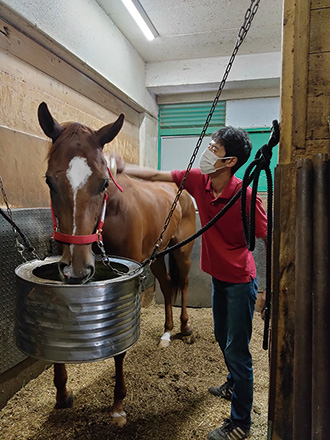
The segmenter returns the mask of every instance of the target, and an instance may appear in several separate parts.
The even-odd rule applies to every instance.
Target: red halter
[[[102,241],[102,232],[104,221],[106,209],[106,203],[108,198],[108,194],[106,192],[104,199],[101,213],[99,222],[95,233],[90,235],[71,235],[62,233],[58,231],[56,218],[54,212],[53,207],[51,202],[51,211],[53,222],[53,232],[51,237],[58,241],[69,244],[90,244],[94,242]]]
[[[51,237],[58,241],[69,244],[90,244],[94,242],[103,242],[102,236],[102,232],[103,228],[105,215],[106,211],[106,207],[108,196],[105,192],[104,199],[102,209],[99,222],[95,233],[88,235],[71,235],[62,233],[58,231],[57,223],[53,208],[52,201],[51,204],[51,211],[53,222],[53,232]],[[122,187],[120,187],[114,178],[109,168],[107,168],[110,176],[113,182],[120,191],[123,191]]]

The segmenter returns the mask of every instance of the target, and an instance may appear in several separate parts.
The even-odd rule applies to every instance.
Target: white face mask
[[[215,163],[220,159],[229,159],[233,157],[234,156],[223,157],[221,158],[219,157],[207,148],[208,149],[205,149],[201,156],[199,166],[202,174],[210,174],[215,172],[221,169],[226,167],[227,165],[222,166],[218,168],[214,167]]]

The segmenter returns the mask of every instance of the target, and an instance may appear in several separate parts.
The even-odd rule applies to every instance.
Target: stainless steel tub
[[[17,267],[15,271],[17,282],[17,299],[15,329],[16,344],[21,351],[30,356],[52,362],[59,363],[78,363],[95,361],[108,358],[125,351],[137,341],[140,333],[140,278],[143,270],[137,262],[122,258],[110,257],[111,265],[116,269],[126,273],[136,269],[133,275],[117,275],[109,267],[105,267],[102,262],[96,261],[96,274],[90,282],[82,285],[73,285],[65,284],[59,280],[57,268],[59,257],[51,257],[43,261],[35,260],[23,264]]]

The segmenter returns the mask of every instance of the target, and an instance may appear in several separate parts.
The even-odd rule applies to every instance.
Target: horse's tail
[[[172,252],[170,252],[169,255],[169,273],[171,281],[172,287],[172,304],[174,304],[177,298],[178,292],[179,292],[180,282],[180,274],[178,265],[174,257]]]

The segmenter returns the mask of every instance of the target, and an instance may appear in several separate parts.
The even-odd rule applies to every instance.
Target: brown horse
[[[139,181],[130,178],[123,173],[118,175],[118,184],[123,188],[122,193],[110,178],[106,159],[103,153],[103,147],[115,137],[121,129],[124,119],[123,114],[112,124],[107,125],[96,131],[78,123],[58,123],[51,115],[46,104],[41,102],[38,111],[39,123],[44,132],[52,141],[48,156],[48,168],[46,174],[46,181],[50,189],[53,210],[58,222],[59,231],[58,239],[63,242],[63,251],[59,266],[61,278],[67,283],[83,283],[92,277],[94,270],[94,255],[92,251],[92,241],[88,237],[94,237],[103,207],[106,203],[106,211],[103,230],[103,241],[107,254],[125,257],[141,262],[150,257],[161,232],[177,191],[176,185],[169,183]],[[189,325],[185,299],[188,285],[188,274],[190,267],[190,256],[193,244],[191,243],[170,254],[170,267],[177,269],[168,274],[163,258],[156,259],[151,265],[151,270],[159,282],[165,301],[165,332],[160,341],[160,346],[168,346],[173,327],[172,306],[178,286],[182,293],[181,330],[182,335],[190,335],[192,331]],[[188,194],[183,192],[163,237],[161,249],[181,241],[195,232],[195,212],[192,200]],[[114,401],[110,413],[120,425],[125,423],[125,415],[122,404],[126,391],[123,374],[124,353],[115,356],[116,378]],[[57,389],[57,407],[71,407],[73,400],[73,393],[66,387],[67,377],[65,364],[54,364],[54,382]],[[79,241],[82,236],[87,237],[84,242]],[[74,237],[80,244],[67,238]]]

